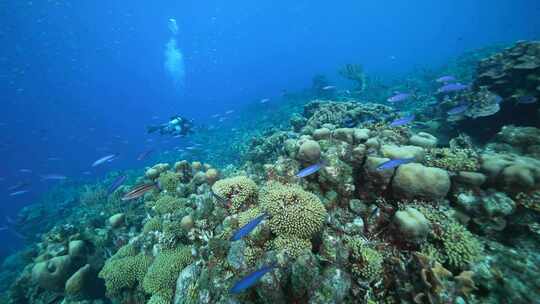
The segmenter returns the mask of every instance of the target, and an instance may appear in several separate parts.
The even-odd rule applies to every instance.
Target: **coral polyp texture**
[[[283,236],[294,236],[307,239],[320,230],[326,216],[326,211],[324,206],[317,196],[295,185],[285,185],[277,183],[269,183],[261,190],[260,197],[260,207],[270,215],[269,225],[271,229],[276,235]]]
[[[256,202],[258,193],[257,183],[245,176],[239,176],[237,177],[227,178],[214,183],[212,189],[219,197],[230,201],[231,207],[235,212],[248,207]]]

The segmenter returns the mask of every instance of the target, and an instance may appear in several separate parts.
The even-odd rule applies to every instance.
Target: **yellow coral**
[[[261,248],[253,246],[247,246],[244,250],[244,255],[247,265],[254,266],[255,266],[256,262],[261,258],[264,252]]]
[[[311,251],[312,247],[311,241],[293,236],[279,236],[273,240],[272,245],[273,248],[279,251],[285,251],[286,254],[292,258],[295,259],[300,256],[303,252],[307,251]]]
[[[157,200],[154,206],[154,210],[160,214],[173,213],[177,210],[184,206],[181,200],[169,195],[164,195]]]
[[[160,186],[163,191],[167,193],[173,194],[175,193],[181,178],[180,174],[168,171],[167,171],[160,174],[158,180]]]
[[[270,216],[269,225],[270,229],[277,235],[295,236],[304,239],[308,239],[316,232],[320,230],[326,216],[326,209],[317,196],[312,193],[304,191],[301,187],[294,185],[284,185],[277,183],[269,183],[261,192],[260,205]]]
[[[523,192],[518,193],[516,196],[516,202],[517,202],[525,208],[533,210],[537,212],[540,212],[540,191],[535,191],[533,192],[528,194]]]
[[[145,276],[143,282],[143,287],[146,292],[153,295],[157,294],[168,301],[172,298],[174,289],[178,275],[183,269],[186,266],[192,261],[191,250],[189,247],[181,247],[173,250],[161,252],[155,259]]]
[[[462,270],[469,264],[479,258],[482,249],[479,241],[462,225],[456,222],[451,222],[443,228],[443,232],[440,238],[442,245],[443,253],[447,260],[448,265],[456,269]]]
[[[451,171],[477,171],[480,165],[479,162],[479,156],[474,150],[467,148],[464,149],[460,148],[432,148],[427,151],[424,163],[428,166],[442,168]]]
[[[239,227],[241,227],[245,225],[249,222],[257,217],[262,214],[262,211],[258,208],[256,207],[240,213],[238,215],[238,223]]]
[[[154,294],[147,303],[148,304],[170,304],[170,301],[162,296],[158,294]]]
[[[139,254],[135,256],[128,256],[120,257],[124,254],[127,254],[127,252],[120,253],[119,249],[120,256],[116,255],[107,260],[104,266],[98,275],[100,278],[104,279],[107,292],[110,295],[114,295],[119,294],[122,289],[132,289],[136,287],[136,285],[141,283],[151,262],[151,258],[143,254]]]
[[[146,233],[153,231],[159,231],[162,229],[162,225],[161,221],[159,217],[152,217],[144,224],[143,228],[143,232]]]
[[[244,207],[246,207],[256,202],[257,198],[257,186],[255,182],[247,177],[243,176],[239,176],[216,181],[212,188],[213,192],[219,196],[231,202],[231,210],[234,214],[239,211]]]
[[[348,245],[351,249],[353,262],[352,269],[352,273],[356,276],[368,282],[371,282],[382,276],[383,270],[383,255],[371,247],[363,240],[359,238],[348,238],[347,241]]]

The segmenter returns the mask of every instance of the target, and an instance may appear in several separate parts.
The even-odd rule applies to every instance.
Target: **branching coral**
[[[277,183],[269,183],[261,192],[260,203],[260,207],[270,215],[269,225],[272,231],[278,235],[294,236],[306,239],[308,239],[316,232],[320,229],[326,216],[326,210],[324,206],[316,195],[305,191],[298,186],[292,185],[284,185]]]
[[[447,148],[434,148],[427,150],[425,157],[425,165],[432,167],[436,167],[452,171],[476,171],[480,168],[479,160],[479,156],[473,149]]]
[[[170,218],[164,221],[163,224],[163,234],[161,238],[160,237],[160,242],[164,248],[174,249],[177,246],[178,242],[187,237],[187,232],[182,226],[182,222],[178,220]]]
[[[250,243],[250,245],[245,247],[244,252],[244,257],[246,261],[247,265],[254,266],[256,265],[257,261],[259,261],[262,256],[263,256],[264,252],[260,247],[254,246],[254,245]]]
[[[308,118],[307,126],[317,130],[325,124],[341,125],[343,121],[350,121],[356,123],[379,120],[381,116],[386,115],[390,116],[395,115],[392,108],[381,104],[367,103],[360,104],[351,102],[332,102],[317,100],[311,102],[304,107],[304,116]]]
[[[257,207],[256,207],[240,213],[238,215],[238,226],[241,227],[245,225],[250,221],[262,214],[262,211]]]
[[[521,205],[526,208],[540,212],[540,190],[538,191],[532,191],[534,192],[528,194],[523,192],[521,192],[516,195],[516,201]]]
[[[369,282],[375,281],[382,276],[383,270],[383,255],[369,246],[365,240],[358,238],[347,238],[347,244],[351,249],[352,273],[360,279]]]
[[[169,195],[164,195],[159,198],[156,202],[154,207],[155,211],[159,213],[160,214],[173,213],[177,210],[184,206],[183,205],[182,200]]]
[[[153,231],[159,231],[162,229],[162,225],[161,221],[159,217],[152,217],[144,224],[143,228],[143,232],[146,233]]]
[[[426,205],[417,204],[411,204],[424,214],[427,219],[434,224],[434,229],[432,230],[428,239],[429,243],[424,244],[421,251],[425,255],[434,258],[439,262],[445,265],[452,269],[461,270],[466,269],[469,264],[479,259],[482,252],[482,245],[480,241],[462,225],[455,220],[447,216],[444,210]]]
[[[307,251],[311,251],[312,245],[310,241],[308,240],[292,236],[279,236],[273,240],[272,244],[272,248],[279,251],[283,251],[289,256],[294,259],[300,256],[303,252]]]
[[[448,222],[442,229],[442,233],[437,237],[441,242],[441,252],[444,256],[445,261],[452,269],[464,269],[472,262],[478,259],[482,250],[480,242],[464,227],[460,224],[456,222]]]
[[[189,247],[182,247],[173,250],[161,252],[155,259],[148,270],[148,271],[144,277],[143,283],[143,287],[146,292],[153,295],[158,295],[169,302],[172,297],[178,274],[192,261],[191,250]]]
[[[141,253],[134,255],[134,248],[130,245],[128,245],[123,247],[112,257],[107,261],[98,275],[101,278],[105,280],[106,289],[108,294],[113,296],[119,294],[124,289],[132,289],[136,287],[136,285],[141,283],[151,262],[151,258]]]
[[[217,181],[213,186],[212,189],[214,193],[223,198],[230,201],[231,205],[231,210],[234,214],[242,209],[242,208],[247,207],[255,202],[257,198],[257,186],[255,182],[247,177],[243,176],[238,176]]]
[[[160,174],[158,179],[158,183],[160,184],[161,189],[167,193],[173,194],[176,193],[176,190],[180,181],[181,175],[177,173],[167,171]]]

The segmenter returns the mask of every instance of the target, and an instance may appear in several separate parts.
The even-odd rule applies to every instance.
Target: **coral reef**
[[[176,155],[160,155],[160,163],[128,174],[126,184],[107,197],[107,186],[119,173],[111,173],[102,184],[69,186],[49,193],[48,202],[25,208],[17,219],[17,225],[31,243],[26,250],[4,261],[0,285],[9,290],[4,297],[8,303],[428,303],[534,303],[540,295],[537,276],[540,259],[540,130],[529,124],[493,124],[487,132],[482,125],[506,114],[508,103],[527,94],[536,96],[538,43],[521,42],[479,63],[478,74],[470,68],[485,52],[466,54],[461,65],[445,67],[462,79],[474,82],[472,87],[450,94],[434,94],[433,74],[410,78],[409,83],[379,89],[371,80],[366,91],[366,79],[359,66],[347,65],[340,74],[357,83],[362,94],[334,89],[324,77],[315,77],[313,89],[303,95],[288,94],[289,102],[262,119],[261,126],[240,123],[237,131],[202,131],[195,136],[206,136],[209,147],[184,160]],[[383,105],[393,89],[405,90],[412,84],[418,87],[408,105]],[[238,294],[231,292],[231,287],[261,267],[272,267],[257,283]],[[120,198],[135,185],[152,182],[160,186],[127,204]],[[254,219],[264,215],[262,222],[239,240],[231,241],[231,236]],[[471,103],[464,113],[450,119],[446,112],[465,98]],[[390,122],[406,113],[415,113],[416,120],[404,126],[390,127]],[[474,120],[489,136],[483,140],[467,136],[477,130],[466,125]],[[390,160],[407,158],[408,163],[384,169],[379,166]],[[316,163],[318,171],[299,178],[298,171]],[[372,96],[373,104],[358,96]],[[216,159],[216,167],[205,162]]]
[[[295,236],[301,238],[309,239],[315,232],[319,231],[324,221],[326,215],[326,211],[324,206],[316,195],[305,191],[298,186],[286,185],[275,183],[271,183],[261,190],[260,197],[260,204],[261,208],[270,215],[269,226],[274,233],[279,236]]]
[[[250,178],[243,176],[238,176],[217,181],[212,188],[215,194],[222,198],[230,201],[230,207],[235,213],[243,209],[247,209],[249,206],[254,204],[257,199],[258,192],[257,185]]]
[[[449,148],[434,148],[427,150],[424,161],[424,164],[431,167],[436,167],[451,171],[477,171],[480,166],[480,161],[479,156],[475,151],[471,149]]]
[[[158,254],[150,266],[142,282],[142,286],[147,293],[152,294],[152,297],[158,296],[163,299],[164,302],[170,302],[174,294],[174,288],[176,285],[176,280],[180,272],[188,265],[189,265],[192,258],[191,253],[191,249],[188,247],[182,247],[169,251],[164,251]]]

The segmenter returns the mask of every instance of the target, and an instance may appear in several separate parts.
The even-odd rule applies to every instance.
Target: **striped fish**
[[[123,196],[121,200],[126,201],[138,198],[142,196],[149,191],[153,190],[155,188],[159,188],[157,184],[155,183],[152,183],[148,184],[144,184],[137,186]]]

